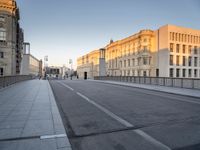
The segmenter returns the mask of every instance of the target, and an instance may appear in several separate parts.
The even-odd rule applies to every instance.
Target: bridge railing
[[[27,80],[33,79],[33,77],[29,75],[17,75],[15,76],[4,76],[0,77],[0,88],[2,88],[16,83],[19,82]]]
[[[130,76],[98,76],[93,78],[96,80],[104,80],[117,81],[124,82],[135,83],[142,84],[157,85],[161,86],[176,87],[182,88],[199,89],[200,91],[200,79],[198,78],[178,78],[160,77],[148,77]]]

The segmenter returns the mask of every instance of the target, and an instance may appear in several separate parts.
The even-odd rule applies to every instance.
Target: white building
[[[40,71],[41,66],[40,68],[41,63],[40,65],[40,60],[39,60],[30,54],[24,54],[22,60],[21,71],[21,75],[31,75],[36,76],[40,75],[40,74],[41,69]]]
[[[111,41],[105,48],[105,58],[106,76],[138,76],[161,77],[191,78],[200,78],[200,30],[199,30],[171,25],[165,25],[156,30],[142,30],[135,34],[123,39],[116,41]],[[100,53],[97,51],[93,51],[83,56],[78,58],[77,63],[77,70],[80,76],[85,76],[83,75],[87,73],[89,77],[93,78],[95,76],[101,76],[99,68],[100,62],[98,61],[100,57]],[[94,67],[97,66],[97,69]]]

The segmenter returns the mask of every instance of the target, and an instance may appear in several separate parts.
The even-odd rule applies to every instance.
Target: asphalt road
[[[115,85],[100,83],[92,81],[76,80],[52,80],[50,83],[56,99],[73,150],[171,150],[200,150],[200,99],[189,97],[172,94],[141,89]]]

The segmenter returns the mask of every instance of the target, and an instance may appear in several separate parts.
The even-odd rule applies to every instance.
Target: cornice
[[[13,0],[8,0],[10,1],[6,0],[1,0],[0,3],[0,10],[5,11],[7,11],[13,14],[15,14],[17,9],[17,6],[15,1]]]

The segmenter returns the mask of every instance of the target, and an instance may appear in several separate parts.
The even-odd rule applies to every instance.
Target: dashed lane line
[[[82,94],[78,92],[77,93],[77,94],[87,101],[95,106],[105,113],[119,122],[127,127],[132,128],[130,127],[134,127],[134,126],[125,120],[119,117],[110,111],[98,104],[88,98]]]
[[[83,98],[85,100],[99,109],[105,113],[112,118],[116,120],[123,125],[128,128],[132,128],[135,126],[133,125],[127,121],[116,115],[112,112],[102,106],[91,100],[87,97],[79,92],[76,92],[76,94]],[[149,135],[143,131],[139,129],[132,131],[136,133],[139,135],[144,138],[144,139],[157,147],[161,150],[171,150],[171,148],[170,148],[154,138]],[[59,83],[65,87],[71,90],[72,91],[74,91],[74,89],[67,85],[61,82],[57,82]]]
[[[74,89],[67,85],[61,82],[57,82],[71,90],[72,91],[74,91]]]
[[[107,109],[91,100],[89,98],[82,94],[78,92],[76,92],[77,94],[78,95],[84,99],[88,102],[96,107],[105,113],[112,118],[116,120],[122,124],[123,125],[129,128],[133,128],[135,126],[133,125],[127,121],[116,115]],[[159,148],[159,150],[171,150],[171,148],[170,148],[154,138],[149,135],[143,131],[138,129],[133,131],[133,132],[137,133],[139,135],[145,139],[145,140],[149,142],[155,146]]]
[[[171,150],[171,148],[170,148],[159,141],[149,135],[143,131],[138,129],[133,131],[151,143],[160,148],[160,150]]]

